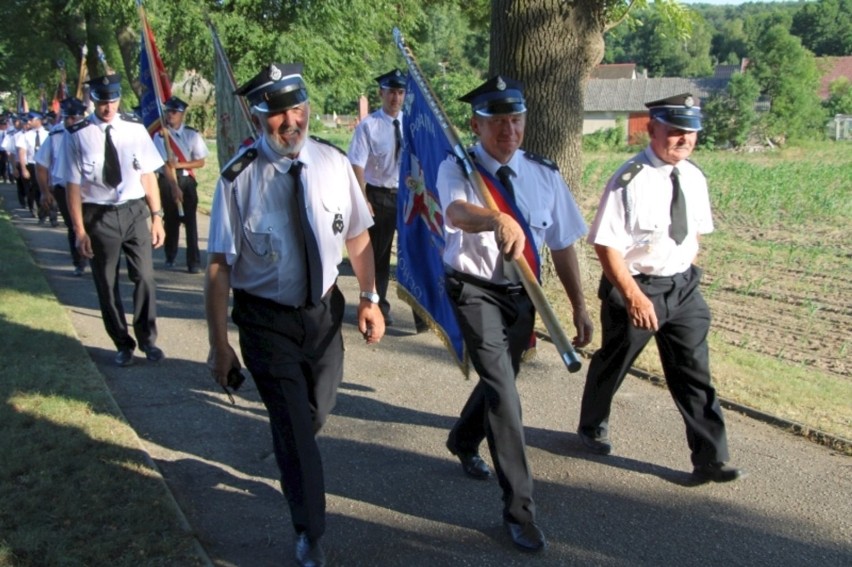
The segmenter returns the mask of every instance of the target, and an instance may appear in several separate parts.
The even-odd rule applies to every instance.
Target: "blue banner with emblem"
[[[397,203],[397,269],[398,293],[441,338],[464,374],[468,374],[469,366],[462,335],[446,291],[442,256],[444,247],[443,213],[436,185],[438,168],[443,161],[454,154],[452,149],[427,101],[416,82],[409,77],[404,105],[403,150],[401,162]]]
[[[140,104],[140,114],[144,124],[152,136],[161,129],[162,124],[160,118],[160,105],[171,97],[171,86],[166,72],[158,51],[153,33],[147,22],[143,22],[143,36],[141,40],[140,63],[140,72],[139,79],[143,89]],[[161,93],[162,99],[158,101],[158,92]],[[148,51],[148,45],[150,45],[150,55]],[[155,86],[154,81],[159,81]]]

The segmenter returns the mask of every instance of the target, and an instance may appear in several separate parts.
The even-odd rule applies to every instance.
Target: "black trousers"
[[[52,188],[55,200],[64,223],[67,229],[67,237],[73,264],[76,267],[85,267],[86,263],[86,259],[82,257],[76,247],[76,237],[74,232],[67,201],[66,188],[61,185],[56,185]]]
[[[326,506],[323,467],[316,436],[334,406],[337,390],[343,375],[343,344],[341,329],[345,301],[337,286],[333,286],[318,305],[308,308],[287,307],[239,290],[234,290],[233,320],[238,327],[243,359],[257,385],[259,393],[268,412],[276,460],[281,474],[282,490],[289,506],[292,522],[297,533],[306,533],[312,540],[321,537],[325,530],[325,514]]]
[[[5,150],[0,150],[0,179],[7,181],[11,179],[10,176],[8,154]]]
[[[521,356],[528,346],[533,328],[535,313],[531,300],[524,292],[510,295],[504,292],[484,288],[447,275],[447,288],[474,367],[480,377],[450,434],[450,443],[460,451],[475,452],[482,440],[487,439],[491,456],[503,494],[504,518],[517,523],[526,523],[534,520],[535,506],[532,496],[533,488],[532,474],[526,456],[521,404],[515,381],[520,367]]]
[[[27,206],[28,187],[21,173],[21,164],[17,161],[15,165],[16,171],[16,176],[15,180],[16,184],[19,203],[22,208],[29,208],[32,213],[32,208]]]
[[[396,229],[397,211],[397,191],[367,184],[367,199],[372,206],[374,217],[374,225],[369,228],[369,234],[374,253],[376,280],[376,290],[380,297],[380,307],[383,314],[386,318],[390,311],[390,305],[386,297],[389,284],[391,254],[393,241]]]
[[[177,175],[178,184],[183,194],[183,217],[180,216],[178,207],[172,196],[170,187],[163,175],[158,175],[158,182],[161,198],[161,205],[164,212],[164,227],[166,235],[164,245],[164,249],[167,262],[175,262],[178,250],[181,224],[185,226],[186,246],[186,260],[188,268],[198,268],[201,262],[198,240],[197,213],[198,202],[197,183],[194,177],[187,175]]]
[[[600,282],[599,297],[602,301],[602,347],[593,356],[587,375],[580,416],[580,428],[588,434],[595,434],[597,429],[607,431],[612,400],[632,364],[652,337],[656,340],[668,388],[684,421],[693,465],[701,465],[713,462],[726,462],[729,458],[725,426],[718,398],[711,381],[707,340],[711,318],[709,309],[699,290],[701,270],[694,266],[685,272],[672,277],[636,276],[636,281],[654,305],[659,327],[656,333],[632,326],[621,295],[604,276]]]
[[[125,257],[129,278],[135,284],[133,300],[134,311],[133,326],[136,341],[142,346],[155,345],[157,337],[156,316],[156,292],[152,256],[152,240],[148,221],[150,212],[144,198],[113,206],[83,204],[83,224],[91,240],[94,256],[90,261],[93,279],[96,287],[103,321],[107,332],[117,349],[134,348],[137,343],[129,334],[123,305],[119,291],[119,270],[122,251]]]

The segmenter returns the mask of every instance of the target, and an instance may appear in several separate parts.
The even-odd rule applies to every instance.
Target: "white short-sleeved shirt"
[[[43,145],[47,143],[49,132],[43,127],[29,129],[16,138],[16,150],[24,149],[26,153],[26,164],[35,164],[35,152]]]
[[[139,120],[123,114],[114,117],[111,122],[105,123],[92,114],[85,120],[68,128],[68,134],[64,143],[65,149],[64,177],[66,182],[80,185],[83,203],[114,204],[145,197],[145,192],[141,182],[141,176],[146,173],[153,173],[164,164],[146,128]],[[121,167],[122,181],[116,189],[106,185],[102,177],[107,126],[114,126],[114,131],[110,134],[118,154]]]
[[[673,189],[670,177],[674,166],[661,161],[648,146],[620,168],[607,184],[588,238],[590,243],[615,249],[623,255],[630,273],[660,276],[669,276],[687,271],[698,252],[698,235],[712,232],[714,228],[706,179],[701,170],[690,161],[684,160],[677,164],[680,182],[687,203],[688,234],[680,246],[668,235],[671,223],[670,208]]]
[[[348,157],[351,163],[364,169],[364,175],[366,183],[375,186],[395,189],[398,185],[401,151],[399,156],[395,156],[396,141],[393,122],[394,118],[385,113],[383,109],[379,109],[368,116],[356,127],[348,149]],[[396,118],[399,122],[400,136],[403,128],[403,115],[401,111]]]
[[[290,306],[301,305],[307,293],[307,278],[300,235],[292,217],[296,212],[293,205],[293,181],[289,171],[292,160],[277,154],[268,147],[264,137],[244,150],[225,168],[216,188],[210,219],[208,253],[222,253],[231,267],[231,287]],[[301,178],[306,191],[308,216],[318,243],[323,267],[323,288],[324,294],[336,281],[344,243],[366,231],[373,223],[367,204],[347,157],[335,147],[308,138],[297,159],[303,163]],[[230,181],[228,171],[234,171],[233,164],[239,164],[236,176]]]
[[[17,147],[18,134],[23,133],[19,130],[15,130],[14,128],[6,128],[6,135],[3,139],[3,149],[6,150],[6,153],[12,155],[17,155],[18,151],[16,145]]]
[[[65,185],[64,174],[64,147],[63,143],[65,138],[66,132],[65,125],[61,122],[51,128],[48,139],[48,143],[43,144],[36,153],[35,158],[35,163],[46,168],[49,172],[51,185]]]
[[[541,253],[545,244],[552,250],[561,250],[569,246],[586,233],[587,227],[567,185],[554,165],[522,150],[517,150],[507,164],[516,173],[512,181],[517,205],[531,229],[537,250]],[[455,270],[497,283],[504,283],[508,281],[503,272],[503,259],[492,231],[468,233],[454,226],[446,213],[447,208],[452,202],[460,200],[484,206],[455,158],[448,158],[439,167],[437,181],[445,222],[444,230],[445,236],[444,263]],[[489,155],[479,143],[473,147],[474,159],[494,176],[501,164]]]
[[[209,154],[209,150],[201,134],[196,130],[183,124],[177,129],[168,128],[169,134],[180,149],[185,159],[180,161],[191,161],[205,159]],[[162,158],[165,160],[167,156],[164,143],[164,139],[161,133],[154,136],[155,144]],[[189,171],[185,169],[177,171],[179,175],[190,175]]]

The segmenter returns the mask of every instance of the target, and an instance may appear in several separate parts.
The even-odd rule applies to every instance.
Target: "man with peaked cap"
[[[173,157],[167,165],[172,171],[161,170],[158,179],[163,209],[166,235],[164,247],[167,268],[173,267],[177,255],[181,224],[185,226],[186,246],[186,265],[189,273],[198,273],[201,260],[198,242],[197,220],[196,213],[198,204],[197,183],[194,170],[204,167],[206,158],[209,153],[207,146],[201,134],[196,130],[183,124],[188,103],[173,95],[163,105]],[[162,131],[153,138],[163,159],[167,159],[165,140]],[[168,177],[173,173],[177,181],[176,188]]]
[[[232,320],[238,326],[242,358],[268,411],[275,454],[296,537],[296,559],[300,565],[325,565],[320,539],[325,531],[325,487],[321,456],[315,438],[332,409],[344,367],[341,329],[345,300],[336,283],[344,244],[361,290],[357,311],[358,327],[368,344],[377,344],[384,334],[384,324],[375,291],[373,255],[367,230],[372,223],[368,207],[345,153],[308,135],[310,107],[301,64],[269,64],[234,93],[247,97],[255,123],[262,131],[262,136],[225,165],[215,193],[210,219],[205,298],[210,347],[208,362],[213,378],[226,387],[229,375],[241,368],[238,358],[228,340],[228,295],[233,288]]]
[[[135,116],[118,113],[121,94],[120,74],[112,74],[88,80],[95,112],[86,119],[67,128],[64,175],[69,212],[74,228],[77,248],[81,255],[89,260],[105,327],[117,350],[115,361],[120,367],[134,364],[134,351],[137,345],[151,363],[164,359],[164,352],[157,346],[156,299],[152,251],[163,244],[164,236],[160,198],[154,172],[164,164],[144,125]],[[133,328],[135,339],[129,333],[118,283],[121,254],[125,255],[129,278],[134,282],[133,307]]]
[[[393,70],[375,78],[379,86],[379,96],[383,106],[366,117],[356,126],[348,151],[348,156],[359,183],[367,198],[375,224],[369,229],[376,262],[376,286],[380,299],[380,306],[387,325],[393,325],[387,293],[389,284],[391,252],[397,223],[397,197],[403,134],[403,119],[402,106],[406,91],[407,76],[398,69]],[[417,333],[426,330],[426,323],[414,314]]]
[[[62,120],[51,129],[48,138],[48,143],[42,145],[40,149],[36,154],[36,176],[41,192],[42,207],[51,210],[58,207],[66,227],[70,251],[74,268],[74,275],[79,277],[84,274],[87,261],[77,249],[74,229],[67,202],[65,176],[65,141],[67,133],[66,129],[83,120],[85,113],[85,105],[78,99],[72,97],[64,99],[60,103]]]
[[[633,362],[653,336],[657,344],[667,385],[685,424],[695,482],[728,482],[743,476],[743,471],[725,464],[729,458],[724,420],[710,374],[707,340],[711,316],[699,288],[702,270],[693,264],[699,250],[699,235],[713,232],[713,225],[706,179],[702,171],[688,159],[694,149],[703,116],[696,98],[687,93],[647,103],[650,117],[647,128],[650,138],[650,145],[623,165],[608,182],[587,241],[593,244],[603,269],[598,295],[602,302],[601,315],[604,342],[591,360],[584,389],[578,432],[581,441],[591,452],[606,455],[613,451],[609,435],[609,419],[613,398]]]
[[[49,133],[43,126],[42,122],[43,116],[40,112],[31,111],[26,115],[27,129],[24,133],[16,139],[16,146],[18,161],[21,166],[20,171],[27,198],[27,207],[32,215],[38,218],[39,224],[43,224],[48,215],[48,211],[43,211],[39,205],[40,199],[40,193],[35,177],[35,154],[44,142],[46,144]]]
[[[514,264],[507,261],[538,254],[545,245],[550,249],[554,266],[573,308],[576,347],[589,343],[594,329],[586,311],[574,242],[586,232],[586,226],[567,185],[553,162],[521,149],[527,114],[522,82],[497,75],[459,99],[472,105],[471,128],[480,140],[469,152],[481,175],[491,183],[489,190],[510,206],[497,212],[485,206],[461,166],[451,157],[441,164],[436,181],[444,213],[446,287],[479,380],[448,437],[446,446],[460,461],[465,474],[477,479],[488,479],[492,474],[477,452],[481,441],[486,438],[503,496],[503,522],[514,545],[523,551],[538,552],[546,548],[546,538],[536,522],[532,472],[526,457],[520,398],[516,385],[522,355],[530,344],[535,316],[534,306],[518,279]]]

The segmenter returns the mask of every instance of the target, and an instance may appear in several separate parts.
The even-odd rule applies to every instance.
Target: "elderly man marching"
[[[606,455],[613,451],[609,435],[609,419],[613,398],[633,362],[652,337],[657,343],[668,388],[683,419],[696,482],[728,482],[742,477],[744,472],[725,463],[729,458],[725,426],[719,401],[711,381],[707,337],[711,320],[709,309],[699,289],[702,270],[693,264],[699,251],[699,235],[711,232],[713,227],[706,177],[689,159],[701,128],[701,111],[695,98],[687,93],[648,103],[650,145],[623,165],[608,182],[588,238],[594,246],[603,270],[598,296],[602,302],[601,312],[603,345],[593,356],[586,378],[578,432],[581,441],[591,452]]]
[[[236,156],[222,171],[211,212],[205,299],[210,343],[209,363],[213,377],[225,387],[229,374],[241,366],[228,338],[228,309],[230,292],[233,288],[233,308],[231,316],[238,329],[242,356],[269,415],[274,450],[296,537],[296,560],[302,566],[323,566],[326,560],[320,541],[325,532],[326,503],[323,465],[316,437],[334,405],[337,389],[343,377],[343,347],[341,327],[346,302],[336,283],[344,245],[359,284],[358,325],[368,345],[378,343],[385,331],[375,289],[373,255],[367,228],[372,224],[367,204],[344,152],[308,136],[310,105],[300,64],[270,64],[235,92],[247,98],[255,121],[262,129],[262,138]]]

